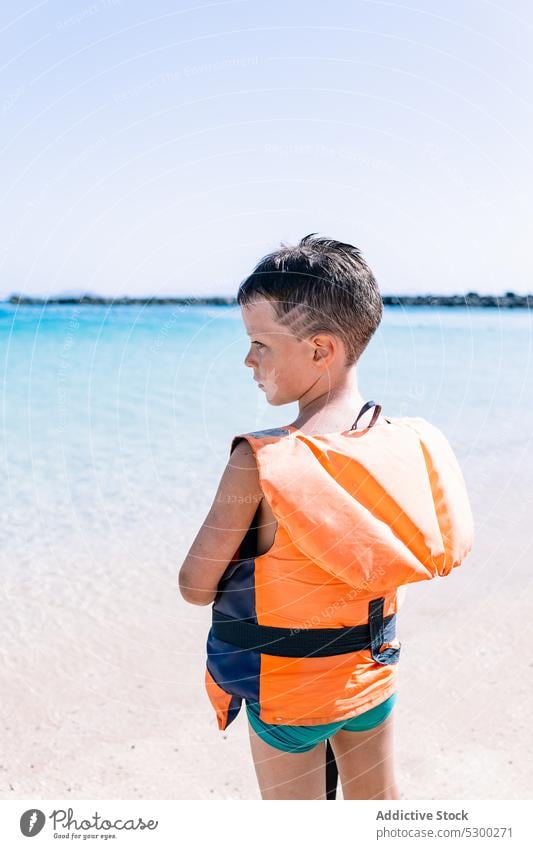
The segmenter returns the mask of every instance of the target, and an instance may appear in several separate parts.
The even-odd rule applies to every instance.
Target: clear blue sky
[[[241,0],[230,2],[99,0],[33,2],[7,0],[0,11],[0,196],[0,298],[15,292],[46,295],[75,290],[111,295],[234,294],[240,281],[262,254],[313,231],[357,244],[373,268],[383,293],[440,292],[532,292],[532,86],[533,6],[524,0],[447,0],[369,1]]]

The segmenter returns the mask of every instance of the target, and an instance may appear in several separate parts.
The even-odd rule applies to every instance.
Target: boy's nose
[[[254,368],[254,362],[252,354],[252,349],[250,349],[245,358],[244,361],[245,366],[249,367]]]

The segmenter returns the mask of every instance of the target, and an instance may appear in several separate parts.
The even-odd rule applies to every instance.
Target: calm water
[[[181,553],[185,553],[212,500],[233,434],[291,422],[297,407],[270,408],[243,362],[248,343],[237,307],[18,307],[0,306],[0,348],[3,373],[1,462],[3,486],[0,496],[5,575],[13,584],[38,579],[55,583],[58,592],[78,593],[80,600],[98,578],[111,574],[118,589],[127,587],[133,573],[143,574],[142,586],[149,590],[151,568],[173,575]],[[386,308],[384,320],[361,362],[358,378],[362,395],[381,402],[385,415],[422,415],[442,428],[454,447],[474,494],[490,484],[513,491],[513,476],[532,469],[533,402],[532,315],[526,311],[507,311],[418,308]],[[67,589],[64,576],[76,569],[76,581]]]

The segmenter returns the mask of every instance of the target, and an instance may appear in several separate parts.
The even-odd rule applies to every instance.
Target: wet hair
[[[251,273],[240,285],[237,296],[238,305],[243,306],[264,298],[271,302],[276,321],[285,326],[300,340],[321,332],[327,332],[342,338],[346,351],[346,366],[352,366],[360,357],[380,323],[383,311],[383,302],[374,276],[357,248],[349,244],[318,236],[313,233],[306,236],[295,246],[281,244],[281,248],[262,258]]]

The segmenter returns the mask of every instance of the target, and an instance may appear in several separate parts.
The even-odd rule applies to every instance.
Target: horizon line
[[[193,305],[219,305],[228,306],[237,305],[236,295],[142,295],[138,296],[120,295],[107,296],[88,293],[54,295],[47,297],[36,295],[27,295],[15,292],[5,298],[0,299],[0,303],[11,305],[70,305],[74,304],[85,305],[129,305],[166,304]],[[470,305],[478,301],[480,305],[513,306],[522,306],[533,307],[533,294],[520,294],[508,290],[501,294],[483,294],[473,290],[463,294],[449,294],[429,293],[381,295],[384,306],[397,305],[440,305],[451,306]]]

